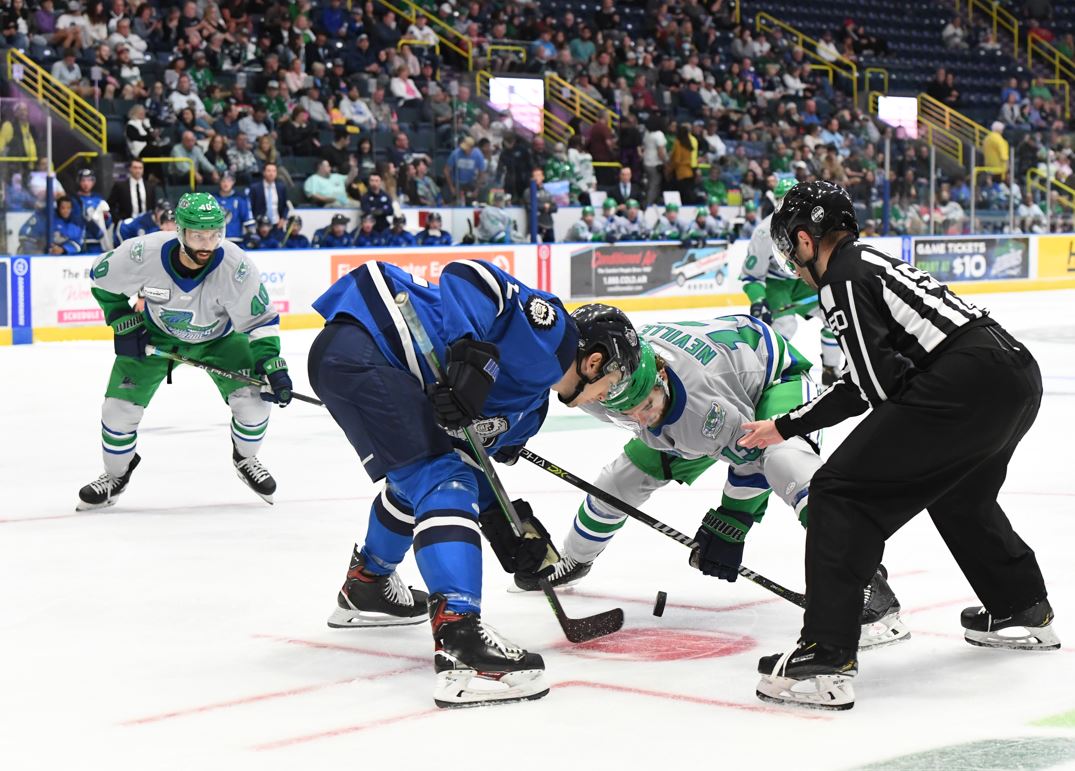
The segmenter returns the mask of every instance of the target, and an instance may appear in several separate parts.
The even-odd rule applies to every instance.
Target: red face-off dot
[[[756,641],[748,636],[717,632],[709,633],[661,628],[622,630],[614,634],[576,645],[569,645],[564,648],[564,652],[588,658],[612,659],[642,661],[668,661],[725,657],[743,653],[755,647]]]

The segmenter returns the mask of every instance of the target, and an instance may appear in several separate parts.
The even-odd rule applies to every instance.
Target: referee
[[[766,700],[848,710],[854,700],[850,679],[857,671],[857,646],[863,590],[879,566],[886,539],[925,508],[984,607],[966,608],[961,619],[967,641],[981,646],[1029,649],[1059,649],[1045,585],[1033,552],[1015,532],[997,500],[1011,456],[1037,415],[1042,393],[1040,370],[1029,351],[979,308],[962,299],[925,272],[857,241],[858,229],[850,197],[843,189],[829,182],[800,183],[790,191],[770,224],[775,250],[793,262],[800,278],[819,290],[820,307],[848,362],[841,378],[814,400],[777,419],[747,423],[741,446],[762,448],[826,427],[873,408],[812,478],[806,556],[807,599],[804,624],[797,649],[761,659],[758,696]]]

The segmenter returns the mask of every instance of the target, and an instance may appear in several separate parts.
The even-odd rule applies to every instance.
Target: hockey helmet
[[[638,200],[633,198],[629,198],[625,203],[626,209],[640,209],[640,204]]]
[[[649,343],[642,343],[640,347],[640,357],[639,364],[629,378],[624,378],[610,389],[602,405],[608,409],[620,412],[625,412],[639,405],[648,395],[657,383],[658,375],[655,353]]]
[[[591,216],[595,215],[595,210],[593,206],[589,205],[582,207],[581,214],[582,217]]]
[[[579,334],[576,356],[576,371],[580,379],[576,392],[563,402],[572,403],[586,386],[596,382],[605,376],[615,372],[621,374],[617,384],[629,379],[639,364],[641,355],[640,341],[630,320],[622,310],[605,304],[593,303],[581,306],[571,314]],[[599,372],[592,378],[587,378],[582,372],[582,362],[595,352],[601,353],[603,357]]]
[[[857,237],[859,231],[851,198],[842,187],[827,181],[799,183],[787,193],[779,210],[772,217],[770,228],[774,249],[784,260],[789,260],[802,267],[812,266],[817,259],[820,240],[827,234],[834,231],[847,231]],[[803,262],[796,256],[795,241],[799,230],[805,230],[813,241],[813,256]]]
[[[226,215],[213,195],[206,193],[197,192],[183,194],[176,209],[177,228],[179,239],[189,257],[197,262],[203,262],[195,258],[196,253],[213,252],[219,247],[224,238]]]
[[[176,221],[176,215],[173,207],[169,200],[162,199],[155,205],[154,212],[159,224]]]
[[[617,207],[617,203],[614,199],[610,198],[606,198],[602,204],[602,210],[605,211],[613,210]]]
[[[679,204],[675,202],[668,202],[665,207],[665,213],[673,212],[678,212],[680,208]]]
[[[349,222],[349,218],[345,215],[341,213],[336,213],[332,218],[330,223],[330,227],[338,225],[348,226]]]

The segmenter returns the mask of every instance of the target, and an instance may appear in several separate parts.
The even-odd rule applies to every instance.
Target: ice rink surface
[[[1001,500],[1019,532],[1036,551],[1050,590],[1064,649],[1056,653],[975,649],[963,642],[958,613],[975,598],[925,514],[890,540],[885,559],[913,639],[860,657],[856,708],[843,714],[800,711],[763,704],[754,696],[756,658],[794,644],[801,622],[800,610],[742,578],[732,585],[690,570],[685,547],[637,523],[628,522],[582,584],[561,594],[569,615],[582,616],[619,606],[627,613],[622,632],[578,647],[567,643],[542,597],[506,593],[509,580],[486,549],[484,617],[510,639],[544,655],[552,692],[538,702],[469,710],[439,710],[432,704],[432,643],[427,625],[375,630],[331,630],[326,626],[354,541],[363,537],[373,487],[337,426],[318,408],[296,402],[273,415],[261,458],[279,482],[275,507],[266,505],[241,483],[230,466],[229,413],[205,373],[181,367],[147,411],[139,437],[140,466],[116,507],[76,515],[77,489],[100,474],[99,409],[113,350],[108,342],[57,343],[0,349],[0,491],[0,769],[75,769],[439,769],[491,767],[508,771],[555,768],[1024,769],[1075,768],[1075,476],[1070,440],[1075,418],[1075,291],[972,296],[1032,349],[1042,366],[1046,393],[1040,415],[1014,458]],[[548,422],[531,449],[591,481],[630,436],[560,406],[555,400]],[[763,523],[749,534],[744,563],[801,592],[804,534],[791,513],[775,496]],[[529,501],[559,542],[582,497],[565,483],[522,461],[501,471],[508,491]],[[726,470],[718,465],[691,488],[661,490],[644,510],[692,536],[704,511],[718,502]],[[283,342],[297,390],[308,392],[304,355],[315,332],[285,332]],[[806,326],[793,342],[817,362],[819,349],[816,326]],[[632,314],[637,322],[705,317],[705,310]],[[411,555],[400,569],[405,581],[423,585]],[[670,595],[663,618],[650,613],[658,589]],[[852,426],[847,423],[826,433],[830,452]]]

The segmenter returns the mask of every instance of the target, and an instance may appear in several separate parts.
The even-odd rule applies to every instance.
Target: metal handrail
[[[1045,60],[1044,64],[1051,67],[1053,71],[1053,79],[1065,78],[1069,81],[1075,81],[1075,63],[1051,44],[1036,36],[1028,36],[1027,43],[1027,67],[1032,66],[1035,53]]]
[[[946,129],[924,121],[918,120],[919,138],[950,157],[962,167],[964,156],[964,145],[962,140],[954,134]],[[868,110],[871,114],[877,115],[879,99],[883,94],[877,91],[870,91],[867,98]]]
[[[570,137],[576,133],[572,127],[558,116],[546,109],[542,108],[543,121],[542,126],[542,133],[544,137],[553,142],[567,142]],[[486,99],[490,98],[489,80],[494,76],[488,70],[479,70],[476,74],[476,92],[479,98]]]
[[[438,17],[410,0],[394,0],[401,5],[395,4],[389,0],[376,0],[383,6],[394,12],[398,16],[412,23],[419,14],[423,15],[429,22],[442,45],[460,55],[466,60],[468,71],[473,69],[473,57],[471,40],[444,22]]]
[[[1075,188],[1055,179],[1050,180],[1046,174],[1034,166],[1027,170],[1026,179],[1026,190],[1036,188],[1046,193],[1050,192],[1050,188],[1058,189],[1067,193],[1069,198],[1058,195],[1057,200],[1075,212]],[[1045,204],[1047,208],[1050,202],[1046,200]],[[1045,178],[1043,182],[1037,177]]]
[[[46,104],[53,112],[67,121],[71,128],[79,132],[103,153],[107,153],[107,124],[105,116],[72,90],[53,77],[43,68],[20,51],[13,48],[7,51],[7,78],[17,84],[27,93],[35,97],[39,103]]]
[[[919,117],[921,121],[946,129],[974,147],[981,149],[985,138],[990,132],[987,128],[925,93],[919,93],[918,98]]]
[[[187,163],[189,167],[189,184],[192,191],[196,189],[196,184],[195,165],[193,159],[180,156],[178,157],[143,157],[139,159],[145,164],[156,163]]]
[[[836,59],[830,62],[819,55],[816,50],[819,42],[791,25],[778,19],[767,12],[758,12],[755,16],[755,27],[758,32],[769,32],[774,27],[779,27],[795,37],[797,45],[809,56],[824,64],[832,66],[841,74],[851,79],[853,102],[857,104],[859,70],[855,62],[838,54]],[[809,42],[810,48],[804,44]],[[837,66],[838,62],[843,68]]]
[[[77,160],[81,158],[94,158],[98,157],[99,153],[90,151],[82,151],[74,154],[59,166],[54,169],[53,173],[57,176],[59,174]]]
[[[527,62],[527,51],[525,47],[510,44],[492,43],[488,43],[487,49],[490,56],[497,50],[517,52],[520,56],[520,60],[523,64]]]
[[[1065,120],[1069,120],[1071,116],[1071,108],[1070,85],[1069,81],[1064,79],[1059,78],[1057,79],[1048,79],[1042,80],[1042,84],[1061,87],[1064,95],[1064,116]]]
[[[865,67],[863,74],[863,88],[868,90],[870,85],[870,78],[872,73],[881,75],[883,83],[882,92],[886,94],[889,90],[889,73],[887,69],[875,66]]]
[[[608,126],[615,131],[620,117],[606,105],[583,92],[572,84],[553,73],[545,73],[545,91],[546,101],[562,106],[573,115],[588,123],[607,122]]]
[[[1017,59],[1019,52],[1019,30],[1020,22],[1013,14],[993,0],[966,0],[966,12],[968,21],[972,20],[974,9],[978,9],[992,19],[994,39],[999,39],[999,28],[1004,28],[1012,37],[1014,49],[1014,55]],[[961,0],[956,0],[956,12],[961,13]]]
[[[403,38],[397,43],[397,50],[400,50],[404,45],[424,47],[428,47],[432,46],[437,54],[439,55],[440,51],[440,40],[431,43],[417,39]]]

